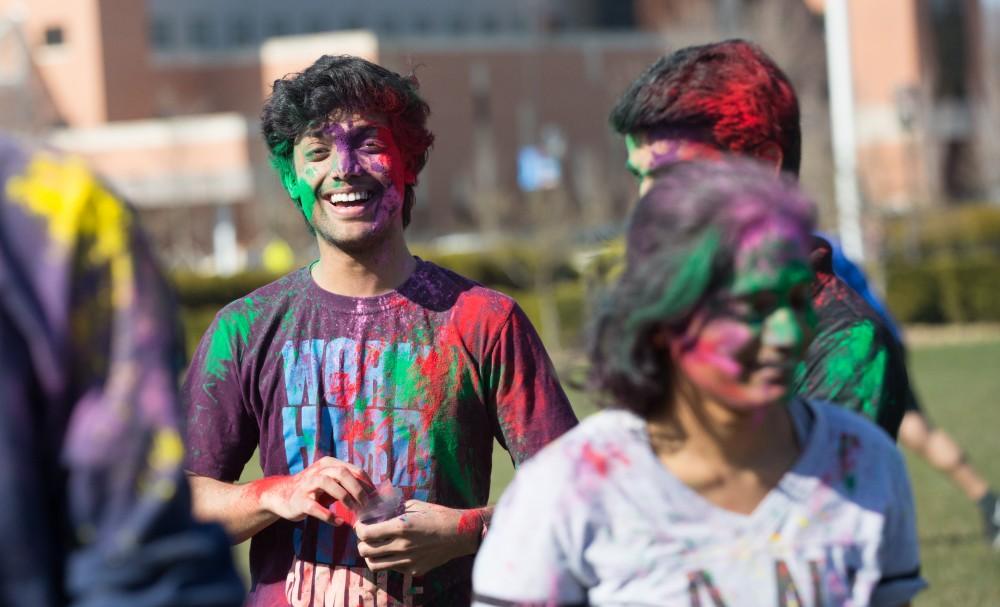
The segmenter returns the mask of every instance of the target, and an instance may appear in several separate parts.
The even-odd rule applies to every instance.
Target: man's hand
[[[339,520],[329,508],[336,501],[351,510],[358,510],[375,491],[372,481],[361,468],[331,457],[323,457],[295,475],[268,477],[250,484],[249,490],[256,493],[261,507],[279,517],[291,521],[301,521],[308,515],[327,523],[339,524]]]
[[[457,557],[475,553],[478,548],[483,526],[488,515],[485,509],[460,510],[415,500],[407,500],[404,514],[389,520],[368,525],[357,523],[354,528],[359,540],[357,549],[372,571],[393,570],[412,575],[420,575]]]

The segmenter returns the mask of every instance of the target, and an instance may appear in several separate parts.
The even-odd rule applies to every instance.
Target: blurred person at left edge
[[[59,605],[116,606],[239,606],[245,594],[229,555],[227,538],[221,528],[195,522],[190,513],[190,493],[183,471],[176,380],[182,357],[172,299],[132,211],[94,178],[81,161],[40,150],[0,134],[0,396],[0,535],[5,541],[0,556],[0,605],[43,607]]]

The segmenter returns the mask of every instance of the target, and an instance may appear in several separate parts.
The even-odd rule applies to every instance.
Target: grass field
[[[920,606],[955,606],[1000,607],[1000,556],[989,550],[981,540],[980,518],[975,507],[944,478],[920,460],[907,454],[916,503],[924,573],[931,586],[915,603]],[[1000,483],[1000,341],[962,346],[923,347],[912,352],[911,369],[926,413],[966,448],[973,463],[995,488]]]
[[[979,515],[975,507],[945,479],[921,461],[907,454],[917,507],[918,530],[921,541],[924,575],[931,585],[914,603],[920,607],[942,606],[985,607],[1000,607],[1000,556],[993,553],[982,540]],[[1000,340],[983,343],[916,348],[911,355],[911,371],[928,415],[963,444],[976,466],[994,486],[1000,484]],[[497,446],[494,451],[493,482],[490,499],[493,503],[512,478],[513,469],[507,453]],[[578,415],[583,417],[593,412],[593,408],[582,394],[571,393]],[[245,573],[248,542],[233,549]],[[244,479],[249,480],[260,474],[253,465],[245,472]]]

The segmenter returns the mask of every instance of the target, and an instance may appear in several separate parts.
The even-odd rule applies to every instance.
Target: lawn
[[[945,479],[921,461],[907,454],[917,506],[918,529],[922,547],[923,573],[932,586],[915,601],[920,607],[960,605],[974,607],[1000,605],[1000,557],[989,550],[981,539],[978,511]],[[1000,486],[1000,442],[996,438],[1000,430],[1000,340],[986,343],[917,348],[911,353],[911,371],[927,413],[965,446],[973,462],[992,484]],[[505,451],[495,445],[493,479],[490,501],[494,503],[514,473],[511,463]],[[572,392],[570,396],[580,417],[588,415],[594,410],[583,393]],[[248,542],[233,549],[245,573]],[[259,469],[251,465],[243,476],[245,481],[259,476]]]
[[[921,607],[954,605],[991,607],[1000,605],[1000,557],[989,550],[982,541],[979,515],[973,505],[943,477],[917,458],[907,454],[916,503],[924,573],[931,586],[916,602]],[[1000,442],[996,439],[1000,431],[1000,341],[963,346],[924,347],[911,352],[911,369],[926,413],[965,447],[974,465],[995,487],[1000,486]]]

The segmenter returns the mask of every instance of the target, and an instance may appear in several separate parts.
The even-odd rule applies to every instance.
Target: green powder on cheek
[[[311,186],[298,177],[294,164],[291,147],[287,142],[283,142],[274,148],[270,161],[272,167],[278,172],[282,185],[291,198],[300,209],[308,223],[312,226],[312,219],[314,207],[316,200],[315,192]]]
[[[310,225],[313,225],[313,213],[316,200],[315,192],[310,185],[303,180],[299,179],[290,195],[296,200],[305,218]]]

